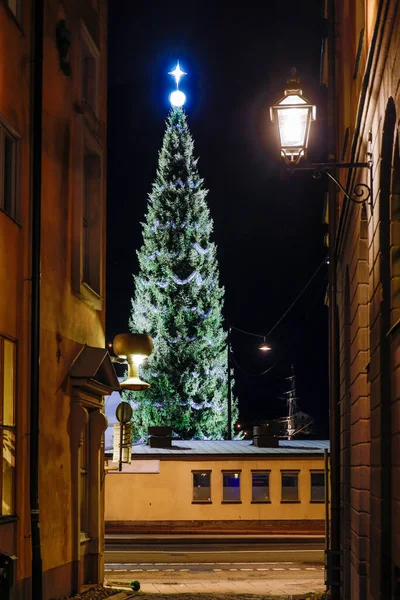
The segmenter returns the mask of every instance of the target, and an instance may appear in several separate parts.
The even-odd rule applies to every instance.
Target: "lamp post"
[[[228,378],[227,382],[228,386],[227,420],[227,439],[232,440],[232,380],[233,358],[234,358],[232,349],[231,338],[232,326],[228,325],[227,338],[227,358]],[[266,352],[273,350],[266,341],[266,337],[260,335],[245,331],[236,327],[232,327],[237,331],[260,338],[261,337],[263,338],[263,342],[258,346],[259,351]]]
[[[227,439],[230,440],[232,439],[232,390],[231,371],[232,367],[231,360],[231,328],[232,327],[228,326],[227,339],[227,355],[228,377],[228,395],[227,418],[228,424]]]

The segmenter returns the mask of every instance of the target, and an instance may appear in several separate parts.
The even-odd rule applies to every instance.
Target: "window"
[[[5,338],[0,337],[0,446],[2,450],[0,474],[0,516],[7,516],[15,514],[15,450],[16,432],[15,409],[15,390],[16,378],[15,374],[16,362],[16,347],[15,343]]]
[[[259,503],[266,502],[270,502],[269,495],[269,472],[253,471],[252,474],[252,502]]]
[[[325,498],[324,483],[324,472],[310,472],[311,478],[311,501],[316,502],[323,502]]]
[[[21,0],[5,0],[5,3],[9,8],[14,15],[17,20],[20,20],[21,16],[21,4],[22,4]]]
[[[84,106],[89,106],[96,116],[98,113],[98,91],[99,69],[99,52],[85,26],[82,24],[81,66],[81,90],[82,102]]]
[[[211,471],[206,471],[202,472],[198,472],[193,472],[193,502],[196,503],[198,502],[203,503],[211,503]]]
[[[17,142],[17,138],[8,128],[4,123],[0,123],[0,178],[1,182],[0,191],[0,209],[14,220],[18,219],[17,202]]]
[[[103,241],[104,225],[104,198],[103,155],[102,146],[87,126],[83,115],[79,115],[76,122],[77,128],[77,145],[74,159],[75,187],[75,197],[73,205],[73,222],[71,266],[72,290],[77,296],[95,310],[102,310],[103,304],[102,300],[104,271],[103,267],[105,251]]]
[[[223,472],[223,502],[240,502],[240,472]]]
[[[83,172],[83,204],[82,227],[83,280],[87,286],[100,297],[101,277],[100,269],[101,265],[101,246],[100,242],[101,238],[101,185],[102,181],[101,174],[101,157],[86,150],[84,157]]]
[[[282,502],[298,502],[298,472],[282,472]]]

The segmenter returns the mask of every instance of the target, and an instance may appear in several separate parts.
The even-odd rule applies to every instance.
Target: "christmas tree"
[[[207,192],[199,175],[194,150],[194,143],[188,128],[186,116],[180,105],[171,109],[167,120],[162,149],[159,154],[157,174],[149,197],[147,213],[143,225],[143,244],[138,253],[140,271],[134,278],[135,288],[130,321],[130,331],[148,333],[154,338],[154,352],[141,368],[141,377],[152,385],[148,390],[129,393],[133,408],[134,439],[145,438],[148,425],[170,425],[175,433],[184,438],[207,438],[220,439],[227,436],[227,336],[222,325],[223,288],[219,284],[219,274],[215,244],[210,240],[213,224],[206,201]],[[237,405],[233,400],[232,423],[237,419]]]

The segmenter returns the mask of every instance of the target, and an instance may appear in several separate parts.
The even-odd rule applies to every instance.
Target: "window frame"
[[[80,54],[79,68],[80,74],[80,96],[82,106],[85,112],[88,111],[98,119],[99,117],[100,101],[100,52],[92,37],[83,21],[82,20],[81,25]],[[91,58],[94,62],[94,89],[93,98],[86,98],[84,95],[84,65],[85,57]]]
[[[296,503],[300,503],[301,501],[299,498],[299,476],[300,470],[292,469],[281,470],[281,503],[290,504]],[[283,477],[296,477],[297,484],[296,486],[297,492],[296,499],[285,499],[283,496],[283,492],[284,488],[283,483]]]
[[[104,155],[102,145],[90,129],[83,115],[77,115],[76,120],[78,147],[75,156],[75,199],[73,207],[73,224],[71,256],[71,278],[72,290],[75,295],[86,303],[94,310],[99,311],[103,310],[103,299],[105,282],[104,277],[104,267],[105,257],[104,250],[105,228],[105,206]],[[96,246],[98,259],[97,263],[99,290],[92,289],[89,282],[85,281],[85,272],[84,265],[85,257],[83,221],[84,217],[85,187],[85,157],[90,154],[98,156],[99,160],[99,173],[98,190],[96,196],[98,204],[98,236]]]
[[[17,436],[17,384],[17,341],[7,336],[0,335],[0,423],[0,446],[1,450],[0,459],[0,521],[9,519],[15,517],[16,513],[16,478],[17,456],[16,442]],[[8,431],[12,433],[14,437],[14,466],[12,482],[12,511],[3,515],[3,439],[4,431]],[[4,366],[4,344],[5,340],[13,345],[13,404],[12,408],[13,420],[13,425],[3,425],[4,413],[4,375],[5,371]]]
[[[269,469],[254,469],[256,470],[251,470],[252,484],[252,498],[251,503],[254,504],[267,504],[271,503],[270,494],[270,476],[271,470]],[[256,475],[267,475],[268,477],[268,499],[266,500],[255,500],[254,497],[253,487],[254,489],[253,476]]]
[[[20,25],[21,27],[22,15],[22,4],[23,0],[16,0],[16,6],[17,4],[16,12],[13,11],[9,4],[9,0],[4,0],[4,3],[7,9],[15,20],[19,27]]]
[[[20,137],[3,116],[4,115],[0,115],[0,211],[16,223],[20,225]],[[12,209],[11,211],[5,208],[5,192],[4,188],[5,180],[5,152],[6,138],[10,139],[12,144],[11,171],[11,193],[10,191]]]
[[[196,469],[191,471],[192,475],[192,504],[212,504],[212,470],[208,469],[200,470],[202,469]],[[200,500],[194,498],[194,490],[196,489],[194,485],[195,475],[202,475],[204,474],[209,476],[209,500]]]
[[[317,503],[321,504],[325,503],[325,484],[326,486],[325,478],[325,474],[324,470],[318,469],[314,469],[316,470],[310,470],[310,503]],[[313,475],[322,475],[323,477],[324,483],[322,487],[323,490],[323,498],[321,499],[317,499],[313,498],[313,490],[312,479]],[[322,486],[315,486],[317,487],[321,487]]]
[[[242,504],[241,495],[241,477],[242,469],[230,469],[221,471],[222,479],[222,504]],[[224,494],[225,488],[224,481],[224,477],[230,475],[234,476],[237,475],[239,476],[234,478],[239,480],[239,500],[232,500],[226,499]]]

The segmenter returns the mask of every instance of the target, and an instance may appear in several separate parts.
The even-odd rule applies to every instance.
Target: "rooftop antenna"
[[[296,392],[295,383],[295,379],[294,366],[292,363],[291,367],[292,375],[286,378],[290,383],[290,389],[287,391],[285,393],[288,409],[287,428],[286,434],[288,440],[291,440],[293,436],[296,432],[296,427],[294,415],[298,412]]]

